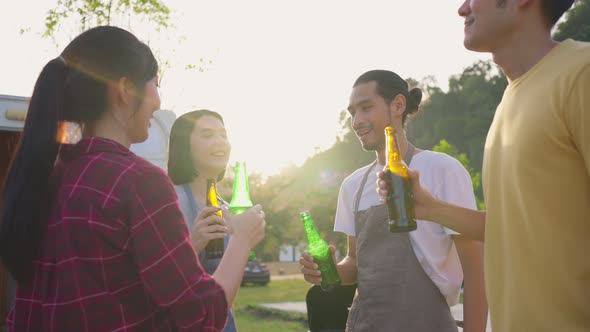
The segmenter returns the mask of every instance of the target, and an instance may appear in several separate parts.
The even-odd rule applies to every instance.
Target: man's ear
[[[397,94],[393,100],[390,105],[390,111],[392,115],[401,116],[402,116],[406,108],[406,99],[404,95],[400,94]]]

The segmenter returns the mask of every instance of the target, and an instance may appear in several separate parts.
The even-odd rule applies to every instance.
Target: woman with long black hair
[[[14,306],[7,319],[9,331],[189,331],[219,331],[226,323],[228,306],[236,295],[250,248],[264,237],[264,214],[259,206],[236,218],[235,226],[240,228],[230,241],[224,257],[213,277],[204,272],[190,243],[188,230],[178,205],[172,182],[162,170],[130,152],[129,145],[147,140],[150,120],[160,105],[157,83],[158,64],[149,47],[125,30],[104,26],[91,29],[76,37],[57,58],[48,62],[38,78],[31,100],[23,133],[0,196],[0,259],[18,282]],[[75,122],[81,126],[82,139],[75,144],[60,144],[65,122]]]

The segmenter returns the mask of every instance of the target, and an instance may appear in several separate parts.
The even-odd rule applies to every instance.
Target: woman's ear
[[[134,83],[126,77],[122,77],[110,85],[111,95],[115,103],[119,106],[123,106],[128,107],[134,104],[134,102],[137,98],[137,91]]]

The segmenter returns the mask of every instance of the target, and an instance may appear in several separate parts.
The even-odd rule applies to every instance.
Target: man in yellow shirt
[[[486,289],[494,332],[547,331],[590,331],[590,260],[587,256],[590,238],[590,44],[568,40],[558,43],[551,39],[551,29],[564,12],[571,7],[573,0],[466,0],[459,10],[459,15],[465,18],[465,48],[480,52],[490,52],[509,80],[508,86],[498,107],[486,140],[483,167],[483,185],[487,212],[464,209],[435,199],[419,185],[418,174],[412,171],[417,217],[437,222],[464,235],[485,240],[485,269]],[[383,181],[379,181],[380,193],[384,196]]]

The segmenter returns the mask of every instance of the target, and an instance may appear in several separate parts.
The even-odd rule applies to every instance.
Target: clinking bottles
[[[235,165],[234,176],[233,188],[232,193],[232,198],[229,207],[230,210],[233,214],[238,215],[243,213],[253,206],[253,204],[250,198],[248,176],[246,170],[245,162],[241,161],[237,161]],[[252,249],[249,255],[249,260],[252,261],[256,259],[255,253]]]
[[[389,231],[394,233],[399,232],[407,232],[415,230],[417,226],[415,218],[413,195],[411,184],[406,166],[403,162],[395,136],[395,129],[392,127],[385,127],[387,162],[384,171],[388,194],[386,201],[388,213],[388,217]]]
[[[340,285],[341,281],[334,262],[328,245],[321,237],[316,227],[309,211],[304,211],[300,213],[300,217],[303,223],[308,242],[308,254],[313,257],[314,261],[318,266],[321,273],[322,280],[321,284],[322,290],[329,291]]]
[[[224,253],[224,238],[218,239],[213,239],[209,241],[205,249],[205,257],[209,259],[217,258],[221,258]],[[217,195],[216,185],[216,181],[213,179],[207,179],[207,192],[206,205],[208,206],[219,207]],[[222,213],[221,210],[214,213],[220,217],[222,217]]]

